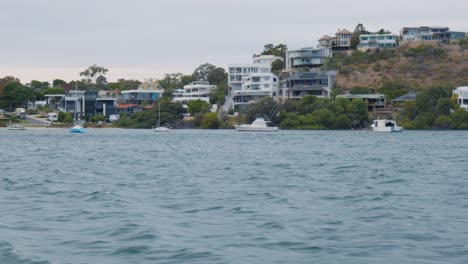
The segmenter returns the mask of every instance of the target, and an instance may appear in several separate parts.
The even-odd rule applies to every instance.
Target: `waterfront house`
[[[408,101],[415,101],[418,93],[419,92],[415,92],[411,91],[399,97],[395,98],[391,100],[393,105],[396,106],[401,105]]]
[[[176,89],[173,94],[173,98],[172,101],[181,103],[187,109],[187,104],[192,101],[197,100],[201,100],[209,103],[209,97],[211,93],[218,86],[214,85],[210,85],[208,81],[196,81],[184,86],[183,89]]]
[[[271,63],[276,60],[282,58],[270,55],[262,55],[254,58],[253,63],[241,64],[229,64],[228,67],[228,101],[233,101],[233,107],[238,108],[249,104],[255,102],[261,98],[269,96],[273,97],[277,95],[278,91],[278,77],[271,72]]]
[[[398,47],[398,42],[399,36],[395,34],[364,34],[360,36],[359,44],[358,48],[362,49],[373,48],[391,48]]]
[[[368,111],[372,111],[385,108],[386,104],[386,96],[383,94],[344,94],[340,95],[337,95],[336,98],[345,98],[351,101],[351,100],[356,99],[360,99],[366,102],[368,106]]]
[[[143,83],[137,89],[131,90],[125,90],[121,92],[122,96],[120,100],[125,104],[135,104],[140,105],[147,104],[152,105],[157,100],[161,97],[164,92],[164,90],[158,87],[156,83]]]
[[[141,112],[143,111],[143,107],[141,105],[135,104],[120,104],[116,106],[117,113],[120,115],[123,114],[130,115],[134,113]]]
[[[305,67],[312,68],[319,67],[323,64],[325,59],[332,57],[332,52],[329,47],[325,47],[317,48],[308,47],[295,50],[291,50],[287,51],[286,56],[286,69]]]
[[[319,39],[319,47],[328,47],[332,49],[333,50],[350,50],[351,48],[351,39],[353,35],[353,33],[345,29],[342,30],[338,29],[338,31],[333,38],[326,35]]]
[[[323,98],[330,98],[331,96],[332,88],[336,80],[336,71],[299,71],[297,72],[291,72],[289,76],[286,76],[282,79],[278,97],[285,99],[297,99],[297,100],[306,95],[312,95]]]
[[[468,110],[468,86],[464,86],[466,87],[459,87],[454,90],[453,91],[453,96],[456,96],[458,104],[460,105],[460,107],[465,109]]]
[[[408,42],[425,41],[429,41],[433,40],[433,34],[436,33],[441,33],[448,32],[450,28],[446,27],[434,27],[423,26],[419,27],[404,27],[400,30],[400,34],[402,42]]]

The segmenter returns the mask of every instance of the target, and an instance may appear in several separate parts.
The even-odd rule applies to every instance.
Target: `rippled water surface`
[[[155,133],[150,130],[90,129],[87,134],[72,134],[60,129],[31,129],[24,131],[11,131],[0,128],[0,263],[270,263],[468,263],[468,132],[428,132],[408,131],[398,134],[376,134],[360,131],[280,131],[276,133],[237,133],[233,131],[179,130],[168,133]]]

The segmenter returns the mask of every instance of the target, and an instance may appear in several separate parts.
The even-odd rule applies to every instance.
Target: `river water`
[[[280,131],[276,133],[238,133],[233,130],[175,130],[169,133],[155,133],[149,130],[91,129],[85,134],[70,134],[64,129],[31,129],[24,131],[11,131],[1,128],[0,136],[0,263],[75,263],[468,263],[468,131],[407,131],[397,134],[376,134],[365,131]]]

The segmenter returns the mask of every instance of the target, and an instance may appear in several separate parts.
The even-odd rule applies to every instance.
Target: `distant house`
[[[458,87],[457,89],[453,90],[453,95],[457,97],[458,105],[459,103],[460,107],[465,109],[468,110],[468,87]]]
[[[317,48],[307,47],[308,48],[303,48],[296,50],[291,50],[287,51],[286,56],[286,69],[296,68],[301,67],[319,67],[323,64],[325,59],[332,57],[332,50],[328,47]]]
[[[408,42],[427,41],[431,41],[435,39],[433,37],[435,33],[436,34],[449,32],[449,28],[447,27],[434,27],[422,26],[420,27],[404,27],[400,30],[400,34],[402,42]]]
[[[125,90],[121,92],[122,96],[120,100],[122,101],[126,104],[132,104],[143,105],[144,103],[149,104],[154,104],[154,102],[160,98],[164,92],[164,90],[160,88],[153,86],[145,84],[142,84],[138,89],[134,90]]]
[[[249,104],[255,102],[264,97],[273,97],[277,95],[278,91],[278,77],[271,72],[271,63],[278,59],[283,59],[278,57],[270,55],[262,55],[254,58],[253,63],[233,64],[228,64],[228,85],[229,89],[228,93],[230,98],[232,98],[233,106],[235,108],[239,108]]]
[[[466,39],[467,35],[466,32],[452,31],[447,27],[432,27],[423,26],[419,27],[403,27],[400,31],[401,39],[403,44],[414,42],[431,42],[448,44],[449,43],[455,41]]]
[[[299,99],[306,95],[312,95],[323,98],[327,98],[331,97],[332,88],[336,80],[336,71],[316,71],[314,72],[297,72],[293,73],[289,76],[282,79],[281,86],[278,97],[285,99]]]
[[[417,96],[418,92],[408,92],[408,93],[399,97],[393,99],[392,102],[395,105],[402,104],[408,101],[415,101]]]
[[[344,94],[342,95],[337,95],[336,98],[345,98],[350,100],[350,101],[354,99],[361,99],[365,101],[368,105],[368,109],[369,111],[373,111],[377,109],[380,109],[385,108],[386,104],[386,96],[383,94]]]
[[[209,103],[209,97],[211,93],[218,86],[214,85],[210,85],[207,81],[196,81],[198,82],[193,82],[187,85],[185,85],[183,89],[178,89],[174,91],[172,101],[181,103],[185,108],[189,102],[196,100],[201,100]]]
[[[333,50],[350,50],[351,48],[351,39],[353,35],[353,33],[345,29],[341,30],[339,29],[337,33],[336,32],[334,37],[330,37],[326,35],[319,39],[319,47],[328,47],[332,49]]]
[[[319,39],[319,46],[322,47],[327,48],[331,48],[332,44],[332,37],[328,36],[329,35],[324,35],[323,37]]]
[[[389,48],[398,47],[398,40],[399,36],[395,34],[364,34],[360,36],[360,40],[358,48]]]
[[[143,110],[143,107],[137,104],[120,104],[116,106],[117,112],[119,115],[122,114],[131,114],[144,111]]]

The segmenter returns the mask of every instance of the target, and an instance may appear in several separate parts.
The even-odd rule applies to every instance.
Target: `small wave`
[[[215,210],[219,210],[224,208],[224,206],[213,206],[215,207],[211,207],[203,209],[194,209],[185,211],[182,213],[195,213],[209,211]]]
[[[147,252],[150,251],[151,248],[148,246],[128,246],[130,247],[126,247],[120,248],[112,253],[110,254],[113,255],[127,255],[138,254],[142,254]]]
[[[19,264],[50,264],[50,262],[48,261],[35,260],[32,258],[25,258],[19,255],[19,253],[14,250],[13,246],[9,243],[0,241],[0,263],[4,263],[6,264],[10,263]]]

